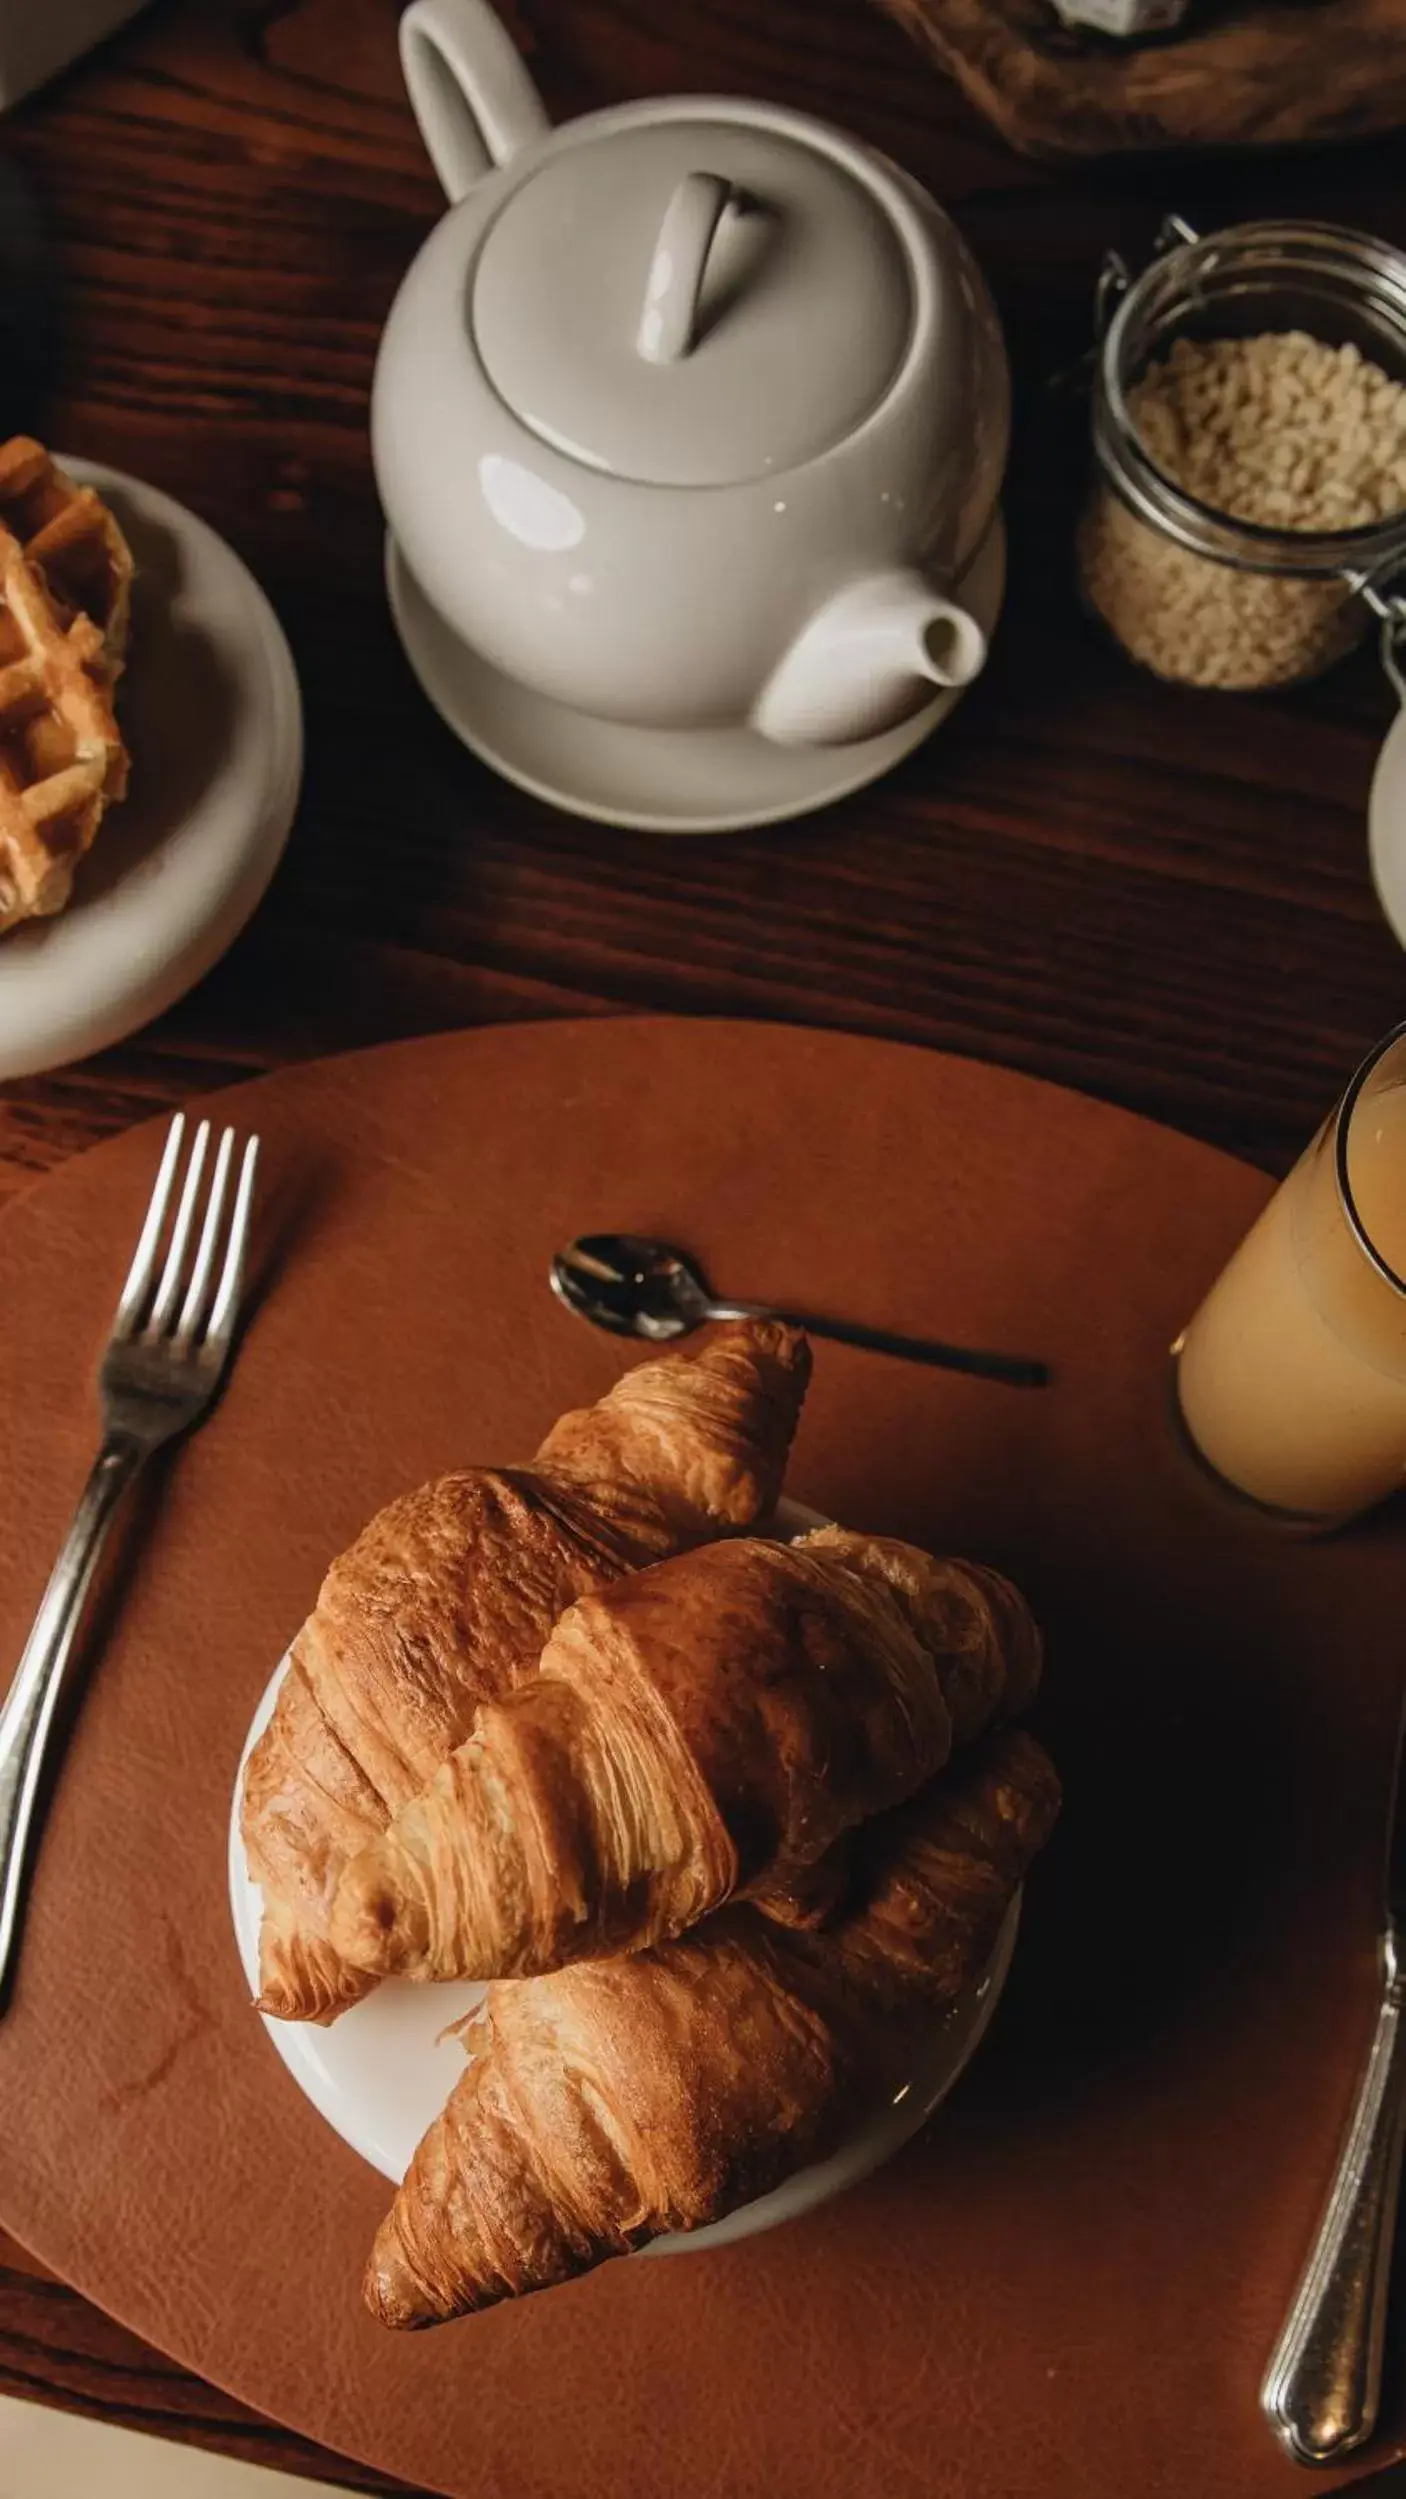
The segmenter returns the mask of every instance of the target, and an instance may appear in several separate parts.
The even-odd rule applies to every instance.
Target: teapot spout
[[[916,570],[896,568],[866,578],[837,594],[809,620],[772,674],[752,714],[753,727],[780,745],[837,745],[873,737],[899,724],[929,698],[933,687],[963,687],[978,675],[986,658],[986,637],[974,619]]]

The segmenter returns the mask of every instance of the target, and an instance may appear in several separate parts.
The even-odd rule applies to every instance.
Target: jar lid
[[[645,483],[698,487],[735,483],[805,463],[846,438],[881,400],[903,361],[914,322],[914,289],[907,249],[877,189],[836,153],[710,104],[698,116],[617,126],[554,149],[507,199],[484,239],[472,281],[471,322],[478,353],[493,387],[523,424],[559,450],[595,468]]]

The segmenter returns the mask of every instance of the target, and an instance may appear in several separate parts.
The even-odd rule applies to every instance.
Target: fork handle
[[[19,1923],[28,1837],[59,1689],[94,1573],[121,1496],[140,1468],[146,1451],[136,1441],[115,1434],[105,1441],[89,1475],[64,1544],[47,1585],[11,1687],[0,1712],[0,2002],[7,1988]]]
[[[1406,2114],[1406,1976],[1398,1965],[1395,1942],[1386,1938],[1382,1989],[1373,2037],[1319,2230],[1260,2393],[1263,2409],[1290,2454],[1302,2464],[1328,2464],[1365,2442],[1375,2425],[1381,2381],[1383,2338]]]

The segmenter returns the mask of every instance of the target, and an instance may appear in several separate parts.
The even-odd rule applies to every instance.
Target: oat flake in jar
[[[1093,394],[1094,483],[1078,529],[1078,558],[1085,597],[1133,658],[1165,678],[1202,686],[1246,690],[1295,682],[1332,665],[1380,618],[1388,653],[1406,618],[1391,577],[1406,574],[1406,254],[1363,234],[1325,224],[1258,221],[1204,237],[1170,219],[1158,256],[1135,283],[1115,255],[1104,266]]]

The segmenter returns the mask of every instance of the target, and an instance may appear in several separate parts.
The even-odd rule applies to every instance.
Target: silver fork
[[[167,1238],[185,1131],[184,1114],[173,1119],[129,1274],[121,1295],[99,1374],[102,1442],[0,1714],[0,2001],[7,1986],[19,1925],[29,1831],[60,1685],[103,1545],[123,1493],[158,1447],[204,1417],[229,1360],[238,1315],[259,1140],[252,1136],[244,1146],[230,1220],[224,1211],[238,1140],[230,1127],[221,1134],[201,1221],[202,1187],[211,1135],[207,1120],[197,1129]]]

